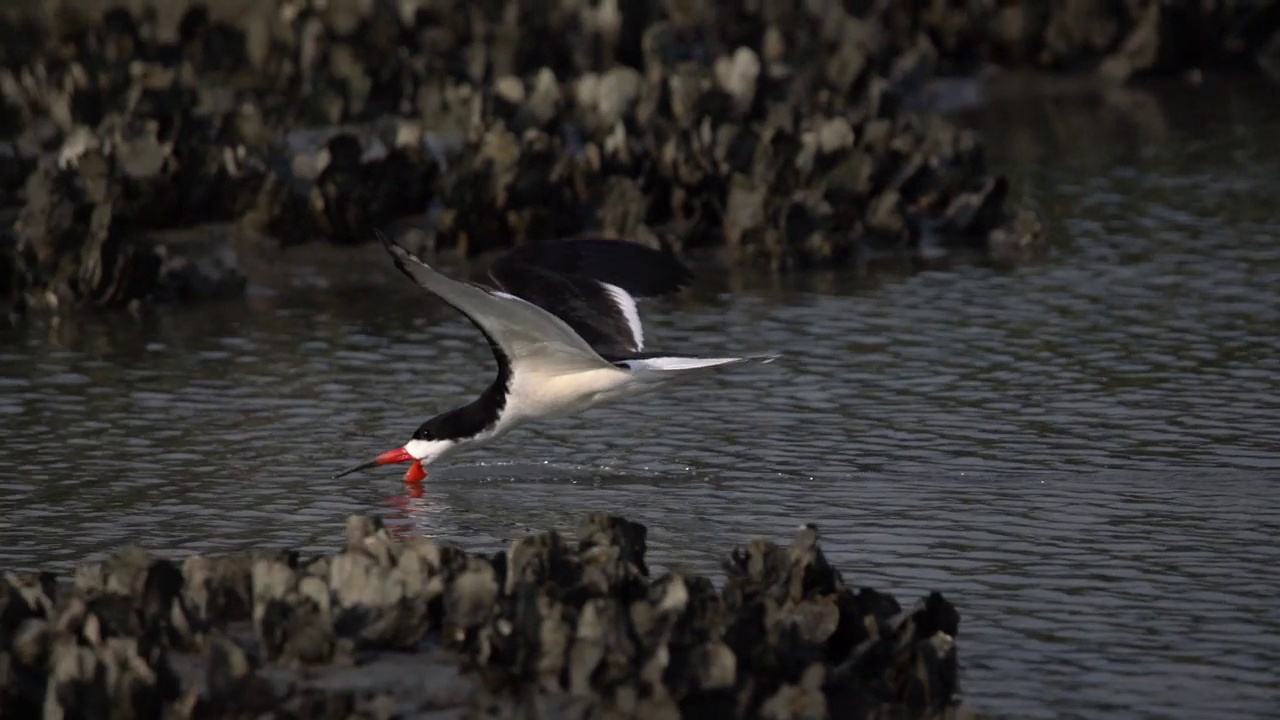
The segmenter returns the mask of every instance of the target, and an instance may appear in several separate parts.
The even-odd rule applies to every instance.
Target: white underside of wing
[[[644,333],[635,299],[624,289],[615,285],[601,282],[601,284],[606,290],[626,321],[631,333],[633,341],[633,349],[638,352],[644,348]]]
[[[560,372],[582,371],[612,367],[571,328],[559,318],[537,306],[511,294],[495,291],[471,283],[451,279],[397,246],[393,246],[406,262],[406,267],[416,282],[425,289],[436,294],[468,316],[488,333],[507,352],[513,365],[531,360],[541,367]]]
[[[571,328],[559,318],[547,311],[519,297],[500,291],[493,291],[490,296],[496,302],[484,310],[469,310],[468,312],[484,313],[486,322],[502,346],[509,352],[512,364],[528,367],[536,366],[550,373],[571,373],[602,369],[608,369],[612,367]]]

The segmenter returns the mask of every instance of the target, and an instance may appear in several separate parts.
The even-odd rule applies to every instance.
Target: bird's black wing
[[[692,273],[669,251],[661,251],[627,241],[589,238],[538,242],[522,245],[496,259],[489,271],[490,277],[504,291],[521,298],[557,316],[577,332],[597,353],[606,358],[627,357],[644,348],[644,335],[635,298],[658,296],[678,290],[692,280]]]

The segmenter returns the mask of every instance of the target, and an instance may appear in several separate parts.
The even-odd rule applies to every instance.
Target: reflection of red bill
[[[392,537],[398,540],[402,541],[421,535],[416,525],[415,517],[422,513],[422,508],[416,501],[424,498],[424,483],[405,483],[403,493],[385,498],[381,502],[391,509],[384,517],[385,527]]]

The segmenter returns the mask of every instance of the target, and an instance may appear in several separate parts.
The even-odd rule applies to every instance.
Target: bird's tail
[[[769,363],[779,358],[780,354],[765,354],[737,357],[705,357],[651,354],[619,360],[614,363],[638,374],[666,375],[683,374],[720,368],[727,366],[748,363]]]

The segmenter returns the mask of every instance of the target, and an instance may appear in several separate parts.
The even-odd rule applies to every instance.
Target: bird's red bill
[[[415,462],[417,459],[410,454],[404,447],[388,451],[377,456],[373,462],[378,466],[389,464],[395,464],[409,462]]]
[[[421,461],[415,461],[409,468],[404,477],[404,482],[408,484],[417,484],[427,477],[427,473],[423,467]]]
[[[405,477],[406,482],[420,482],[426,475],[419,460],[402,447],[385,452],[379,455],[373,460],[351,468],[335,475],[335,479],[352,473],[371,468],[389,464],[397,464],[410,462],[414,463]],[[411,477],[416,478],[411,481]]]

